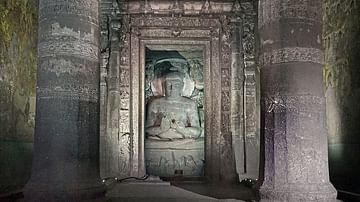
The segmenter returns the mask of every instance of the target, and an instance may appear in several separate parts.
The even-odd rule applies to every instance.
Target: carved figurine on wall
[[[148,105],[147,111],[146,130],[147,138],[152,139],[165,140],[188,139],[197,139],[201,134],[202,130],[200,124],[197,103],[189,98],[183,97],[181,93],[184,85],[183,79],[184,77],[183,73],[176,71],[167,72],[163,77],[163,87],[165,91],[165,96],[153,99]]]

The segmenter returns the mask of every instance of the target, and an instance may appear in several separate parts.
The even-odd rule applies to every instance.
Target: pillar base
[[[339,201],[335,198],[337,197],[337,192],[335,188],[329,183],[323,184],[294,184],[292,185],[286,184],[280,187],[272,188],[274,187],[263,186],[260,188],[260,192],[261,202],[297,202],[301,201],[314,202],[334,202]]]
[[[100,183],[98,184],[79,184],[75,183],[70,185],[63,185],[64,188],[59,188],[59,185],[47,184],[30,183],[26,185],[23,191],[24,195],[24,201],[29,202],[42,201],[55,202],[70,201],[68,202],[83,201],[89,201],[94,202],[101,201],[105,201],[105,193],[106,189],[104,185]]]

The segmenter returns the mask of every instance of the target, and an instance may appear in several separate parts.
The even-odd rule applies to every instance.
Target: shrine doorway
[[[149,64],[147,55],[159,52],[166,52],[166,58],[155,60],[154,64],[163,62],[174,63],[189,60],[184,55],[192,51],[202,56],[203,98],[203,106],[198,105],[199,116],[204,119],[200,124],[204,133],[204,147],[202,157],[203,164],[194,175],[183,169],[173,169],[163,176],[173,176],[177,173],[192,176],[200,176],[210,181],[237,181],[248,178],[257,179],[259,156],[258,106],[256,90],[256,72],[252,31],[254,27],[245,27],[240,16],[243,11],[251,23],[254,19],[252,14],[239,9],[239,2],[212,2],[213,10],[208,13],[207,5],[200,1],[189,4],[184,4],[184,8],[172,9],[172,1],[152,2],[145,6],[139,1],[132,1],[122,7],[115,7],[119,4],[112,4],[114,12],[104,11],[107,16],[107,22],[104,26],[103,43],[109,47],[102,52],[101,79],[101,122],[100,126],[101,150],[101,177],[141,177],[148,173],[158,175],[163,175],[152,171],[146,153],[146,124],[149,87],[149,75],[147,71]],[[165,161],[178,158],[167,154]],[[243,6],[252,7],[252,5],[244,2]],[[157,159],[155,165],[159,165],[160,159]],[[172,56],[171,52],[182,56]],[[155,10],[146,10],[151,7]]]
[[[204,100],[205,94],[204,89],[205,85],[203,73],[204,59],[204,54],[201,47],[191,46],[163,46],[159,45],[153,46],[146,46],[145,55],[145,124],[144,149],[146,173],[150,175],[158,176],[167,178],[178,177],[195,178],[204,177],[205,155],[205,151],[204,110],[205,105]]]

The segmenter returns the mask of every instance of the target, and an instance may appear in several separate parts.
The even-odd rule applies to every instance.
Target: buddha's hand
[[[181,129],[185,128],[185,124],[184,123],[180,121],[176,121],[176,124],[177,128]]]
[[[184,128],[185,126],[182,122],[178,121],[175,119],[171,119],[170,122],[170,128],[176,129],[180,128]]]
[[[161,127],[161,131],[166,131],[170,129],[171,127],[171,123],[169,119],[165,117],[163,117],[161,122],[160,129]]]

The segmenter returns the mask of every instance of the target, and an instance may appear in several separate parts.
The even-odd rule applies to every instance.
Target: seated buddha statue
[[[153,99],[152,101],[148,103],[145,131],[148,139],[154,139],[163,140],[186,139],[197,139],[201,134],[201,130],[197,105],[195,101],[181,95],[182,90],[184,85],[183,80],[183,73],[173,71],[164,75],[163,81],[163,85],[165,92],[165,96]]]

